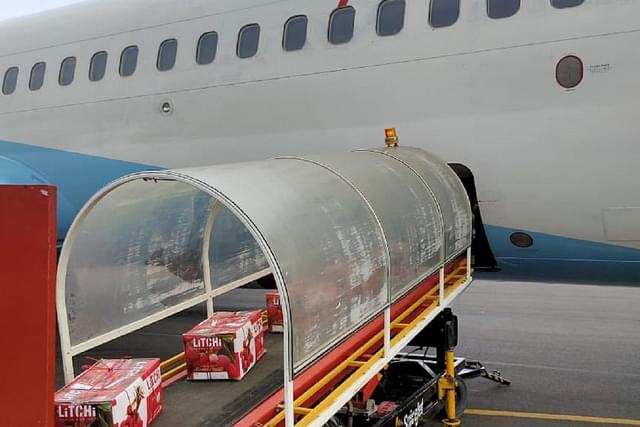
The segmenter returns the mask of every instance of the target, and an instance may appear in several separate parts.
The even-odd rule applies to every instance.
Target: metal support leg
[[[444,371],[446,367],[445,361],[447,350],[452,349],[457,345],[458,328],[457,323],[457,318],[453,313],[450,308],[445,308],[442,313],[411,341],[411,345],[421,347],[436,348],[436,372],[440,373]]]
[[[454,361],[454,354],[453,350],[448,350],[446,353],[446,371],[445,375],[441,376],[438,383],[438,389],[439,399],[446,399],[446,408],[447,418],[442,421],[443,425],[449,427],[454,427],[462,425],[460,421],[456,416],[456,383]]]

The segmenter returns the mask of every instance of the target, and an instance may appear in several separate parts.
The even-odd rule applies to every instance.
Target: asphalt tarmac
[[[587,426],[640,425],[640,288],[567,284],[504,282],[492,280],[478,273],[474,282],[452,307],[459,318],[460,337],[456,355],[482,361],[489,370],[498,370],[513,383],[507,387],[479,378],[468,380],[468,412],[462,417],[463,427],[500,426]],[[167,357],[181,350],[180,334],[204,316],[203,308],[196,308],[91,351],[90,356],[149,356],[150,351],[159,356]],[[216,301],[216,310],[249,308],[261,304],[262,296],[254,297],[255,291],[243,291]],[[163,425],[170,425],[176,414],[165,413]],[[436,422],[426,422],[425,426],[442,425]]]
[[[469,393],[467,408],[473,413],[462,416],[463,425],[469,427],[492,426],[579,426],[640,425],[640,288],[566,284],[507,282],[485,280],[479,273],[475,281],[452,307],[459,318],[460,337],[457,355],[482,361],[489,370],[498,370],[513,383],[507,388],[482,378],[472,379],[467,382]],[[505,411],[500,416],[474,415],[475,410]],[[519,418],[507,412],[526,417],[533,412],[552,419]],[[563,421],[554,415],[586,417],[578,420]]]

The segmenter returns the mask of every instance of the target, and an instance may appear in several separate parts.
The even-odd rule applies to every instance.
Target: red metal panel
[[[30,427],[53,426],[53,401],[55,374],[56,343],[55,312],[56,228],[56,187],[41,185],[5,186],[0,184],[0,323],[2,331],[3,350],[0,354],[0,365],[3,371],[0,381],[0,411],[2,415],[2,425],[18,427]]]

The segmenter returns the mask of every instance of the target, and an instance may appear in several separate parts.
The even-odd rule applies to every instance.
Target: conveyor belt
[[[202,305],[180,313],[151,325],[140,330],[117,339],[78,356],[74,358],[75,373],[82,372],[82,366],[92,364],[96,359],[105,358],[137,357],[142,358],[152,357],[164,360],[183,350],[181,334],[189,329],[194,325],[206,318],[206,307]],[[60,388],[64,383],[62,364],[58,353],[57,376],[56,387]]]
[[[282,356],[282,334],[268,334],[264,336],[268,352],[264,356],[241,381],[230,381],[198,382],[181,380],[169,386],[165,391],[164,413],[154,425],[158,427],[175,427],[226,426],[231,425],[283,385]]]
[[[281,388],[283,384],[282,362],[283,358],[283,334],[275,334],[265,333],[265,343],[267,352],[242,381],[190,382],[182,379],[166,388],[163,413],[154,425],[160,427],[177,427],[223,426],[232,425],[235,420],[245,414],[271,394]],[[128,335],[115,340],[75,358],[76,372],[81,372],[82,365],[87,365],[100,358],[139,357],[158,357],[165,360],[182,351],[182,341],[181,334],[191,328],[206,317],[206,307],[202,305],[175,315]],[[256,289],[239,289],[216,299],[214,307],[218,311],[234,311],[264,308],[264,290]],[[63,383],[61,364],[59,359],[58,368],[57,386],[61,387]]]

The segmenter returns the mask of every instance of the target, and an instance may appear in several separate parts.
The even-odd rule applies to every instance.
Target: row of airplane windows
[[[404,26],[406,0],[383,0],[379,3],[376,27],[376,31],[379,36],[391,36],[399,33]],[[336,45],[348,43],[353,37],[356,9],[352,6],[345,6],[334,10],[330,15],[328,29],[328,42]],[[282,46],[285,51],[294,51],[302,49],[306,43],[308,19],[306,15],[297,15],[288,19],[284,24]],[[460,9],[460,0],[430,0],[429,24],[435,28],[451,26],[458,20]],[[258,52],[260,33],[260,24],[252,23],[241,28],[238,35],[236,50],[237,56],[242,59],[254,56]],[[205,65],[212,63],[216,56],[218,41],[218,32],[212,31],[201,35],[196,48],[196,64]],[[159,46],[156,66],[159,71],[170,71],[175,65],[179,41],[173,38],[163,41]],[[511,17],[519,11],[521,0],[487,0],[487,15],[494,20]],[[129,77],[136,72],[139,50],[138,46],[133,45],[125,48],[120,54],[119,71],[120,77]],[[99,51],[92,56],[89,68],[89,80],[95,82],[102,80],[106,73],[108,55],[107,51]],[[68,86],[74,81],[76,68],[76,56],[69,56],[61,62],[58,79],[59,86]],[[37,91],[43,87],[46,69],[46,62],[37,62],[31,70],[28,86],[31,91]],[[1,93],[5,95],[13,94],[17,87],[19,67],[14,66],[5,71]],[[569,8],[582,4],[585,0],[550,0],[554,8]]]

